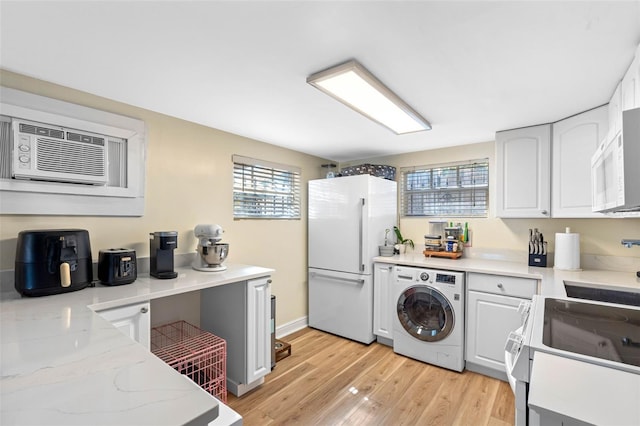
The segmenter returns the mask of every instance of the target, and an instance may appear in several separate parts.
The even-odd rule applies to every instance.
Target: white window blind
[[[233,156],[234,170],[233,203],[234,209],[234,218],[299,219],[301,210],[300,191],[300,168],[235,155]]]
[[[446,216],[450,217],[473,216],[487,216],[488,211],[489,173],[488,158],[469,162],[434,166],[421,166],[408,169],[401,169],[401,216]]]

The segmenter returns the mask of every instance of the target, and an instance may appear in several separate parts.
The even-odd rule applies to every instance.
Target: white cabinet
[[[393,339],[392,330],[392,315],[394,315],[394,301],[391,300],[391,293],[393,274],[393,265],[382,263],[374,263],[374,279],[373,283],[374,291],[373,324],[374,328],[373,333],[378,336],[389,339]]]
[[[104,318],[112,323],[115,327],[134,340],[143,345],[146,349],[150,349],[150,302],[135,304],[99,311],[96,312]]]
[[[608,108],[606,105],[582,113],[557,122],[553,124],[552,151],[552,189],[551,216],[555,218],[572,218],[607,217],[603,214],[592,212],[591,185],[591,158],[606,135],[608,130]]]
[[[268,276],[255,279],[213,287],[201,291],[200,321],[201,328],[223,338],[227,343],[227,389],[238,397],[262,383],[265,377],[271,370],[270,323],[270,312],[271,280]]]
[[[270,312],[271,308],[270,301],[270,284],[271,280],[267,278],[261,278],[247,281],[247,383],[251,383],[263,377],[271,371],[271,339]]]
[[[617,86],[609,102],[609,131],[611,135],[615,135],[621,131],[622,121],[622,98],[621,81]]]
[[[624,111],[626,110],[640,107],[640,58],[637,53],[634,59],[624,76],[621,83],[621,110]],[[638,51],[640,53],[640,46]]]
[[[496,173],[497,179],[496,216],[506,218],[538,218],[549,217],[550,211],[550,167],[551,125],[541,125],[525,128],[496,132]]]
[[[510,332],[520,327],[522,319],[518,311],[518,307],[521,301],[529,299],[536,293],[537,280],[486,274],[468,273],[467,311],[466,320],[466,354],[465,358],[467,369],[489,375],[506,381],[506,375],[504,361],[504,345]]]

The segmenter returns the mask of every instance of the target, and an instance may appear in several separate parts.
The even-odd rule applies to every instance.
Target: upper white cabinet
[[[634,58],[619,84],[617,86],[609,102],[609,128],[612,135],[614,135],[621,131],[622,121],[622,111],[640,107],[640,44]]]
[[[606,137],[608,129],[608,107],[605,105],[568,118],[557,122],[553,124],[552,151],[552,177],[551,181],[552,189],[551,216],[559,218],[575,218],[606,217],[602,214],[592,212],[591,187],[591,158],[602,140]]]
[[[535,218],[550,217],[550,168],[551,124],[530,127],[498,132],[496,134],[496,152],[497,180],[496,211],[497,217],[510,218]]]
[[[640,107],[640,58],[638,52],[624,76],[621,83],[621,97],[622,111]]]
[[[609,119],[609,130],[613,136],[614,135],[621,131],[622,121],[622,107],[621,82],[616,87],[616,88],[609,102],[609,109],[608,113]]]

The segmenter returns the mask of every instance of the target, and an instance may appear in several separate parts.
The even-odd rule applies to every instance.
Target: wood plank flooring
[[[283,339],[292,345],[292,354],[279,362],[262,386],[240,398],[228,394],[228,405],[243,416],[245,426],[264,425],[482,425],[499,426],[514,425],[514,398],[508,383],[467,371],[459,373],[420,362],[395,354],[390,347],[375,342],[368,346],[313,329],[306,328]]]

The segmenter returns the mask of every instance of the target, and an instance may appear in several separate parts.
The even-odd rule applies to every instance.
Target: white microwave
[[[592,209],[596,212],[631,212],[640,211],[640,108],[623,111],[622,131],[609,136],[601,143],[592,159]]]

